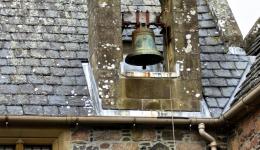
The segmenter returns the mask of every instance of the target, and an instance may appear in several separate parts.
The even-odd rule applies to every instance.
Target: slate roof
[[[239,100],[239,98],[244,96],[256,87],[260,85],[260,30],[259,26],[260,20],[259,18],[255,26],[253,27],[250,33],[246,38],[245,41],[247,41],[246,45],[248,44],[247,50],[250,55],[255,56],[256,56],[256,60],[254,64],[251,67],[250,72],[246,75],[246,79],[243,83],[240,88],[240,90],[236,95],[235,102],[234,100],[233,104]]]
[[[89,99],[89,96],[83,71],[81,61],[85,61],[87,57],[88,47],[87,41],[88,39],[87,16],[87,6],[85,0],[67,1],[46,0],[42,1],[32,0],[24,0],[20,1],[0,1],[0,94],[0,115],[86,115],[92,111],[84,108]]]
[[[0,102],[0,115],[51,115],[56,116],[73,115],[79,115],[84,116],[95,113],[92,109],[81,61],[85,61],[88,56],[88,48],[87,7],[86,0],[59,1],[53,0],[38,1],[34,0],[28,1],[23,0],[21,1],[1,1],[0,4]],[[198,7],[199,31],[201,54],[202,80],[203,86],[203,95],[211,111],[213,116],[219,116],[225,106],[236,88],[248,64],[248,56],[230,55],[226,54],[227,48],[225,48],[216,25],[207,5],[205,0],[197,0]],[[158,1],[122,1],[124,9],[147,9],[156,11],[160,8]],[[162,45],[161,41],[157,40],[159,47]]]
[[[228,50],[221,39],[219,31],[217,30],[217,26],[215,21],[209,9],[205,0],[197,0],[198,9],[199,29],[199,38],[201,53],[202,82],[203,88],[203,96],[207,103],[211,113],[213,117],[219,116],[223,110],[230,100],[243,75],[245,70],[249,64],[248,62],[249,58],[248,56],[240,55],[233,55],[227,54]]]

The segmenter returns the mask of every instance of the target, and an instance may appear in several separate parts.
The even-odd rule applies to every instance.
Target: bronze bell
[[[163,60],[163,56],[162,55],[156,48],[154,34],[154,32],[150,29],[145,26],[141,26],[134,31],[133,30],[132,37],[132,44],[133,52],[127,55],[126,60],[125,58],[126,63],[131,64],[129,65],[143,66],[144,69],[147,65],[153,65],[159,63]]]

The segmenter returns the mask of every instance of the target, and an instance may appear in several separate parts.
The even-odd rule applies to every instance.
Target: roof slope
[[[224,44],[217,29],[218,28],[214,19],[209,9],[205,0],[197,0],[198,9],[199,29],[199,38],[201,53],[202,82],[203,88],[203,94],[212,115],[213,116],[219,116],[228,102],[233,94],[241,79],[248,64],[249,57],[241,55],[233,55],[227,54],[228,48],[224,46]]]
[[[26,0],[16,1],[0,1],[0,22],[1,20],[0,29],[0,94],[0,109],[1,115],[84,115],[88,114],[88,109],[82,109],[89,98],[86,83],[81,63],[81,61],[86,60],[88,47],[87,42],[88,37],[87,20],[86,12],[87,8],[86,2],[82,0],[72,1],[42,1],[34,0],[28,1]]]
[[[260,17],[248,35],[245,39],[246,43],[244,44],[247,45],[247,51],[250,55],[255,56],[256,56],[256,61],[251,67],[250,72],[246,75],[246,79],[243,83],[240,88],[240,90],[237,94],[234,102],[238,101],[240,98],[244,96],[256,87],[260,85]]]
[[[66,115],[73,116],[79,115],[84,116],[94,113],[92,109],[84,74],[80,61],[85,61],[88,56],[88,45],[87,5],[86,0],[60,1],[56,1],[46,0],[45,2],[34,0],[29,1],[24,0],[20,1],[0,1],[0,22],[1,20],[0,30],[0,115],[45,115],[62,116]],[[198,4],[199,34],[200,39],[202,76],[203,90],[204,97],[211,111],[213,116],[218,116],[231,97],[241,78],[248,63],[248,56],[228,55],[225,48],[216,25],[205,0],[197,0]],[[158,1],[127,1],[122,1],[124,7],[134,8],[141,7],[151,10],[157,11],[159,7]],[[157,44],[161,47],[160,35],[158,36]]]

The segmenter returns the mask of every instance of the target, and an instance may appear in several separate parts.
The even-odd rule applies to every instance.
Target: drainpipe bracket
[[[216,147],[217,146],[217,142],[214,141],[210,143],[209,146],[212,147]]]

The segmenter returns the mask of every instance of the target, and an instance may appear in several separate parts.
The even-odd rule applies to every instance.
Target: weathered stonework
[[[143,110],[165,110],[200,111],[201,90],[200,73],[200,63],[198,45],[198,22],[196,10],[196,1],[191,2],[184,0],[178,1],[161,1],[162,15],[162,20],[165,29],[170,31],[164,31],[164,42],[161,36],[161,42],[157,41],[157,43],[164,44],[165,50],[165,72],[175,72],[180,71],[181,76],[177,79],[173,78],[132,78],[119,75],[120,70],[119,65],[122,60],[122,39],[120,13],[120,1],[109,1],[89,2],[89,33],[90,61],[96,81],[98,87],[99,97],[102,101],[102,107],[105,109],[120,109]],[[135,4],[139,7],[135,9],[142,9],[142,5],[147,5],[146,2],[139,2],[143,4]],[[126,18],[134,17],[130,10],[122,12],[130,12]],[[160,7],[161,6],[154,2],[152,8],[156,8]],[[128,9],[127,4],[121,5],[122,9]],[[151,12],[151,16],[154,16],[153,13],[158,13],[158,9],[154,9],[155,12]],[[180,70],[176,70],[176,65],[180,65]],[[148,9],[144,7],[143,9]]]
[[[89,49],[90,47],[89,56],[89,60],[92,67],[94,76],[98,87],[99,96],[102,100],[104,108],[111,108],[115,104],[115,100],[118,99],[118,94],[119,70],[120,72],[119,66],[122,59],[122,52],[121,29],[121,20],[120,5],[120,1],[116,0],[102,0],[96,1],[90,0],[88,1],[89,11]]]
[[[149,127],[145,127],[145,130],[141,125],[140,127],[124,128],[110,129],[106,127],[106,129],[98,128],[99,127],[93,128],[80,128],[72,130],[72,138],[71,145],[73,150],[89,149],[94,150],[149,150],[147,149],[156,150],[171,150],[176,147],[179,150],[206,150],[208,146],[199,134],[195,131],[191,130],[187,131],[180,129],[176,129],[175,132],[176,145],[174,145],[172,130],[170,127],[163,127],[159,128]]]
[[[229,139],[229,148],[232,150],[246,150],[259,149],[260,147],[260,110],[257,110],[257,111],[249,116],[245,117],[243,121],[239,123],[237,127],[234,129],[233,134]]]
[[[231,8],[230,8],[228,3],[227,0],[207,0],[209,7],[218,25],[219,30],[222,35],[223,40],[226,46],[228,47],[232,46],[233,47],[242,47],[243,45],[243,40],[241,32],[235,19],[232,12]],[[201,8],[201,11],[203,11],[203,8]]]
[[[166,36],[164,37],[169,45],[166,46],[165,50],[167,55],[166,56],[167,63],[166,64],[167,71],[175,71],[175,67],[178,63],[180,66],[180,78],[173,81],[174,86],[173,87],[174,90],[172,91],[174,99],[174,109],[181,110],[199,110],[199,101],[202,95],[201,92],[201,76],[200,57],[200,53],[198,45],[199,41],[198,32],[198,21],[197,8],[196,1],[180,0],[170,1],[172,0],[161,0],[162,6],[162,21],[169,30],[167,34],[170,34],[170,36]]]

